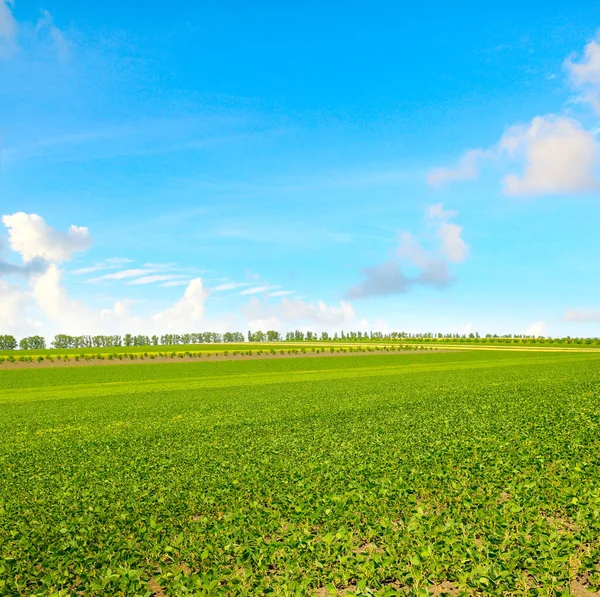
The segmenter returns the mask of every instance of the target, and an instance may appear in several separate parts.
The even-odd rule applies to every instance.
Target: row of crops
[[[314,354],[315,356],[321,354],[365,353],[384,352],[402,352],[418,350],[434,350],[434,347],[405,345],[340,347],[331,346],[292,348],[260,348],[256,350],[238,350],[194,351],[146,352],[115,352],[106,354],[102,353],[60,354],[48,353],[44,356],[16,355],[0,356],[0,364],[27,363],[39,363],[101,361],[124,361],[164,359],[194,359],[216,357],[253,357],[285,355]]]
[[[0,371],[0,595],[116,596],[187,595],[568,595],[600,588],[600,356],[594,353],[424,352],[339,358],[269,359],[165,363],[159,366],[35,368]]]

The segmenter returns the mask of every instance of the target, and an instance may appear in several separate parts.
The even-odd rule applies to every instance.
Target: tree
[[[19,345],[22,350],[40,350],[46,348],[45,339],[41,336],[35,336],[25,337],[20,341]]]
[[[11,335],[2,335],[0,338],[0,350],[15,350],[18,345],[16,339]]]
[[[53,348],[61,349],[65,349],[72,348],[74,344],[74,337],[64,334],[56,334],[51,344]]]

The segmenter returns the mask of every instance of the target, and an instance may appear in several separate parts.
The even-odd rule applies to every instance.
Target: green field
[[[600,584],[600,353],[467,351],[341,357],[26,369],[0,370],[0,595],[342,595],[568,595]]]
[[[130,346],[58,349],[51,348],[26,350],[0,350],[0,369],[10,356],[18,360],[22,358],[35,360],[39,357],[48,358],[67,357],[73,360],[76,356],[94,358],[100,355],[105,359],[119,355],[177,355],[188,353],[200,356],[221,356],[227,354],[252,352],[254,356],[260,351],[267,353],[272,350],[278,353],[283,350],[287,353],[291,351],[304,352],[326,351],[345,352],[363,352],[389,349],[398,351],[403,350],[504,350],[519,351],[600,352],[598,345],[558,344],[542,343],[536,344],[503,344],[488,342],[484,339],[475,344],[467,342],[460,343],[452,340],[416,341],[412,338],[403,340],[372,340],[360,342],[334,341],[268,342],[228,343],[207,343],[183,345]]]

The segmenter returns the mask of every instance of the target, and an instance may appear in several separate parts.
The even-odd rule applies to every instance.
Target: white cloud
[[[297,299],[281,299],[282,319],[285,321],[291,321],[306,320],[313,323],[327,325],[340,325],[346,323],[355,319],[356,315],[353,307],[350,302],[340,301],[338,306],[329,306],[322,301],[311,303]]]
[[[250,285],[249,283],[227,282],[210,289],[214,292],[219,292],[231,290],[244,287]]]
[[[337,329],[356,320],[356,314],[351,303],[341,300],[338,305],[328,305],[322,301],[309,302],[298,299],[289,299],[283,298],[278,304],[253,298],[248,306],[244,309],[248,322],[249,329],[253,330],[260,329],[275,329],[279,330],[288,328],[289,324],[302,325],[316,325],[326,329]]]
[[[109,274],[87,280],[88,283],[97,283],[105,281],[121,280],[143,276],[148,274],[152,274],[158,270],[152,269],[144,268],[146,269],[137,268],[133,269],[123,270]]]
[[[600,102],[599,98],[600,86],[600,42],[596,39],[587,44],[584,49],[583,56],[579,61],[575,61],[573,56],[569,57],[563,64],[568,73],[570,81],[573,86],[580,94],[576,101],[589,102],[597,112],[600,112]]]
[[[600,322],[600,309],[568,309],[564,315],[564,319],[569,322]]]
[[[565,65],[569,71],[572,79],[575,84],[580,86],[585,84],[600,85],[600,44],[597,40],[593,40],[585,46],[583,56],[580,62],[575,62],[572,56],[565,61]]]
[[[68,56],[69,52],[69,46],[62,31],[55,25],[54,20],[51,14],[48,10],[41,10],[41,16],[36,27],[36,32],[39,34],[46,34],[61,59],[65,61]]]
[[[154,283],[159,282],[164,282],[178,280],[182,278],[187,278],[189,277],[184,275],[170,274],[163,275],[152,275],[146,276],[132,280],[127,284],[134,285],[141,285]]]
[[[458,215],[458,212],[454,210],[445,210],[442,203],[438,203],[429,206],[426,211],[427,217],[432,220],[447,220]]]
[[[177,301],[173,306],[164,311],[153,316],[152,321],[159,329],[174,332],[188,332],[202,323],[205,311],[205,304],[210,292],[204,285],[201,278],[196,278],[190,281],[182,298]]]
[[[2,216],[2,223],[7,227],[9,236],[9,244],[12,250],[20,254],[25,262],[29,262],[40,259],[53,263],[58,263],[70,260],[74,253],[88,250],[91,245],[91,239],[88,229],[84,227],[70,226],[67,232],[59,231],[47,225],[43,218],[35,214],[27,214],[21,212],[11,215]]]
[[[115,269],[134,261],[128,258],[122,258],[117,257],[113,258],[109,258],[105,260],[86,267],[76,269],[69,272],[74,275],[83,275],[99,271]]]
[[[21,333],[23,328],[22,324],[28,304],[29,298],[28,294],[15,287],[8,284],[0,279],[0,334],[12,334]]]
[[[543,116],[536,116],[530,123],[513,126],[506,131],[496,146],[487,150],[471,150],[461,158],[461,163],[469,156],[468,162],[473,167],[469,170],[470,176],[458,176],[464,169],[461,165],[456,169],[440,169],[432,171],[429,177],[430,184],[438,185],[444,182],[474,178],[478,175],[478,164],[485,158],[496,160],[497,164],[509,170],[517,166],[523,170],[520,174],[511,173],[503,179],[504,192],[509,195],[531,195],[585,193],[599,189],[600,183],[596,174],[600,152],[599,147],[594,134],[583,127],[580,122],[572,118],[550,114]]]
[[[449,263],[459,263],[466,260],[468,253],[468,246],[462,238],[463,227],[446,221],[458,212],[444,209],[442,203],[428,207],[426,212],[428,223],[434,227],[439,243],[437,250],[428,250],[409,232],[404,232],[400,236],[396,254],[393,258],[363,269],[363,280],[347,291],[346,298],[363,298],[373,296],[387,296],[404,293],[418,285],[442,288],[452,283],[454,279],[449,270]],[[414,275],[407,275],[403,269],[403,265],[417,270]]]
[[[532,324],[526,329],[525,334],[531,336],[546,336],[547,326],[546,322],[542,321],[537,321]]]
[[[577,194],[597,191],[600,187],[597,173],[599,164],[600,152],[595,132],[588,130],[577,120],[558,114],[534,117],[529,123],[517,125],[508,129],[497,144],[488,149],[470,149],[464,153],[455,167],[432,169],[427,177],[431,186],[439,186],[447,182],[478,178],[481,165],[484,160],[492,160],[498,168],[509,170],[517,168],[521,173],[512,172],[503,179],[503,191],[509,195]],[[571,84],[578,94],[570,103],[588,102],[600,114],[600,36],[585,46],[582,57],[577,61],[572,55],[563,63]]]
[[[462,226],[456,224],[445,222],[441,222],[439,229],[439,236],[441,240],[441,251],[449,263],[457,263],[465,261],[468,253],[468,247],[461,236],[463,230]]]
[[[269,293],[268,296],[271,298],[281,297],[288,296],[294,294],[295,291],[287,290],[280,290]]]
[[[110,267],[105,264],[94,264],[96,265],[76,269],[69,272],[74,275],[84,275],[97,272],[98,271],[102,271]]]
[[[3,333],[41,333],[49,337],[56,333],[79,334],[121,334],[126,333],[162,334],[168,332],[184,333],[193,330],[209,330],[222,331],[246,328],[247,320],[232,314],[211,321],[206,318],[206,303],[211,293],[199,277],[189,280],[183,279],[184,274],[164,273],[169,269],[154,263],[155,268],[135,268],[112,271],[94,280],[127,280],[131,284],[161,283],[165,286],[186,285],[184,293],[174,304],[159,312],[136,315],[131,312],[133,301],[125,299],[116,301],[111,308],[97,309],[91,308],[83,301],[71,297],[63,283],[63,274],[60,263],[71,258],[74,252],[86,250],[91,242],[87,228],[71,227],[68,232],[60,232],[46,225],[43,219],[35,215],[16,214],[2,218],[8,229],[11,248],[22,256],[30,270],[30,290],[23,291],[0,280],[0,325]],[[321,301],[313,302],[284,298],[275,304],[265,296],[263,304],[253,298],[253,304],[265,311],[263,320],[274,324],[268,327],[295,325],[317,325],[321,328],[338,328],[356,320],[353,307],[348,301],[342,301],[337,305],[328,305]],[[73,271],[79,275],[122,266],[131,260],[122,258],[113,258]],[[281,287],[265,285],[248,288],[254,295],[263,292],[273,298],[281,298],[293,291],[274,290]],[[223,281],[223,284],[249,285],[253,282],[237,283]],[[252,322],[257,323],[257,313],[251,312]],[[42,260],[43,269],[37,269],[37,260]]]
[[[430,171],[427,178],[428,182],[431,186],[438,187],[450,182],[475,179],[479,174],[479,168],[481,161],[489,156],[489,152],[482,149],[472,149],[463,153],[456,167],[437,168]]]
[[[13,39],[16,34],[17,25],[11,9],[12,4],[11,0],[0,0],[0,41],[3,39],[9,41]]]
[[[261,285],[263,286],[257,286],[250,288],[244,290],[239,293],[240,295],[245,296],[259,293],[268,291],[272,288],[280,288],[277,286],[272,287],[265,285]]]
[[[504,179],[504,188],[506,193],[512,195],[530,195],[568,193],[582,193],[599,189],[599,183],[595,171],[598,165],[599,149],[595,136],[574,119],[552,115],[534,117],[529,125],[514,126],[503,135],[498,147],[499,154],[507,154],[511,158],[516,158],[525,164],[521,175],[511,174]]]
[[[210,295],[199,278],[189,281],[183,296],[171,306],[160,312],[142,317],[132,315],[130,311],[131,301],[126,300],[116,301],[112,308],[95,311],[89,308],[81,301],[71,299],[61,281],[62,271],[53,263],[44,274],[36,278],[32,283],[32,296],[55,332],[74,334],[117,333],[129,332],[150,334],[155,333],[176,332],[180,333],[187,332],[207,323],[204,319],[206,298]]]
[[[100,329],[92,311],[87,308],[83,302],[71,299],[61,282],[62,273],[56,264],[51,264],[45,273],[33,280],[32,285],[32,294],[37,304],[45,315],[57,329],[64,333],[79,334],[93,333]]]

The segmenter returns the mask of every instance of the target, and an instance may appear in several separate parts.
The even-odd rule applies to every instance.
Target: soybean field
[[[0,595],[12,596],[345,595],[592,595],[600,590],[600,353],[480,351],[431,351],[318,358],[178,362],[0,370]]]

